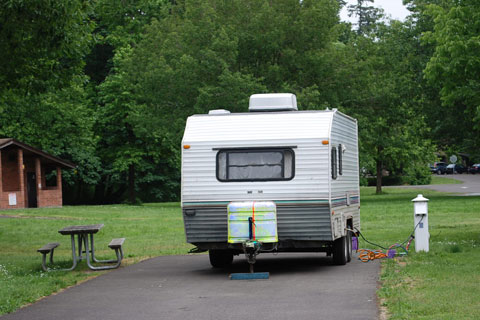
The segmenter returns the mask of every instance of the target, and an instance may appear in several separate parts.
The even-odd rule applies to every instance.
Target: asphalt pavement
[[[455,195],[464,196],[480,196],[480,174],[474,174],[476,175],[468,174],[454,174],[452,175],[442,175],[441,177],[451,178],[462,181],[462,184],[451,184],[431,185],[411,186],[407,186],[408,188],[429,189],[444,192],[451,193]]]
[[[330,258],[321,253],[281,254],[276,255],[270,254],[260,254],[254,271],[261,272],[270,272],[270,280],[229,280],[229,274],[235,272],[248,272],[248,265],[243,256],[236,257],[231,268],[227,270],[212,269],[206,255],[162,256],[115,270],[68,289],[58,294],[47,297],[33,304],[0,318],[4,320],[37,319],[60,320],[101,319],[105,320],[142,319],[196,320],[235,319],[243,320],[258,319],[266,320],[297,319],[340,319],[378,319],[378,312],[376,294],[380,266],[378,261],[363,263],[354,258],[351,263],[344,266],[333,266]]]

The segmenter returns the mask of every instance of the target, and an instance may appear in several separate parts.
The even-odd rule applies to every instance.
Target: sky
[[[374,6],[381,7],[385,10],[386,14],[391,16],[392,18],[397,19],[403,21],[409,12],[406,8],[402,3],[402,0],[374,0]],[[345,6],[341,12],[340,16],[343,21],[348,21],[355,22],[353,18],[348,17],[348,12]],[[350,4],[356,4],[357,0],[348,0],[347,6]]]

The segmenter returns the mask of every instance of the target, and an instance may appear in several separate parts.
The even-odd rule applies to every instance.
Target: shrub
[[[405,168],[403,174],[402,179],[402,184],[417,185],[425,185],[430,184],[431,180],[431,173],[427,165],[419,164],[421,165],[412,165],[411,167]]]

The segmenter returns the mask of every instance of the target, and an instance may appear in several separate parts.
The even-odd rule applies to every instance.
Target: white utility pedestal
[[[428,203],[429,199],[425,198],[421,193],[416,198],[411,201],[414,202],[414,227],[416,227],[415,232],[415,246],[416,252],[424,251],[429,253],[429,236],[430,238],[428,223]]]

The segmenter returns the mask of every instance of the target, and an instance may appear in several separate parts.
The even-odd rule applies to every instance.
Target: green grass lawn
[[[459,180],[452,178],[447,177],[443,177],[436,175],[432,175],[430,184],[434,185],[439,184],[462,184],[463,182]]]
[[[382,305],[386,307],[392,319],[475,319],[480,313],[480,236],[480,197],[453,197],[430,191],[403,189],[388,189],[384,195],[374,195],[374,188],[362,188],[361,211],[362,233],[370,240],[385,246],[405,240],[413,229],[413,205],[411,200],[420,192],[429,199],[430,253],[415,254],[413,245],[407,257],[384,261],[381,276],[382,285],[378,292]],[[17,218],[0,218],[0,314],[11,312],[28,303],[102,273],[89,271],[84,261],[72,272],[42,272],[41,267],[41,255],[35,251],[47,242],[59,241],[61,245],[56,251],[55,256],[62,266],[67,267],[71,262],[70,237],[59,235],[58,230],[67,225],[104,223],[105,227],[95,237],[97,255],[101,258],[113,258],[114,252],[106,247],[113,237],[127,237],[124,247],[126,258],[122,264],[131,264],[152,256],[187,253],[191,246],[185,243],[182,218],[178,203],[165,203],[136,206],[119,205],[66,207],[57,209],[37,209],[0,211],[0,215],[9,215]],[[359,245],[364,248],[374,248],[361,240]]]
[[[364,188],[362,192],[361,206],[362,232],[367,239],[385,246],[404,241],[413,230],[413,205],[411,201],[419,192],[429,199],[430,253],[416,253],[412,245],[409,256],[391,260],[384,260],[381,277],[382,285],[379,291],[382,305],[386,307],[391,319],[478,319],[480,314],[480,197],[454,197],[431,191],[400,189],[388,189],[387,193],[379,196],[374,195],[374,188]],[[360,247],[374,248],[361,240]]]
[[[182,217],[178,203],[165,203],[161,204],[147,204],[140,206],[114,205],[106,206],[80,206],[70,207],[0,211],[0,215],[10,215],[18,218],[0,218],[0,314],[11,312],[28,303],[33,302],[42,297],[102,273],[91,271],[82,261],[74,272],[42,272],[41,267],[41,254],[35,251],[48,242],[60,242],[60,247],[55,250],[54,258],[64,267],[71,267],[71,251],[70,236],[62,236],[57,231],[65,226],[104,223],[104,227],[95,237],[95,253],[100,259],[115,258],[114,251],[107,247],[110,240],[117,237],[127,237],[124,246],[125,258],[121,265],[131,264],[147,258],[161,255],[186,254],[192,246],[185,243]]]

